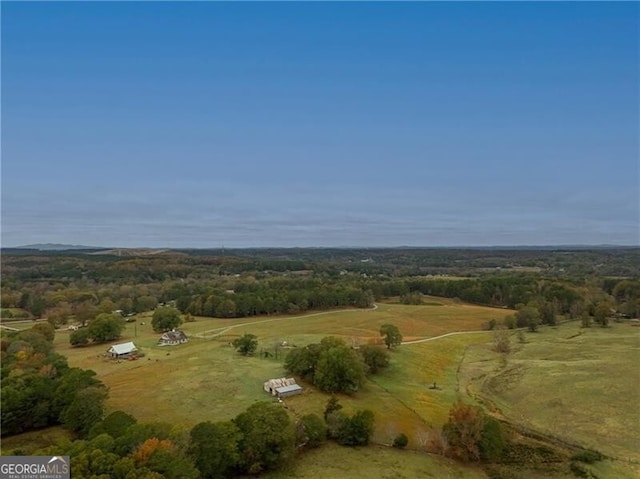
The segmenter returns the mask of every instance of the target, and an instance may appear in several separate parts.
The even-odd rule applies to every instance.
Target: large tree
[[[159,332],[168,331],[177,327],[183,322],[179,311],[173,307],[159,307],[154,311],[151,324],[154,331]]]
[[[316,367],[314,379],[314,383],[322,390],[328,392],[344,392],[350,394],[356,392],[364,382],[366,373],[366,366],[362,358],[357,352],[345,345],[336,345],[321,352]]]
[[[222,422],[212,423],[207,421],[198,424],[191,430],[190,437],[189,455],[193,458],[195,464],[204,479],[229,477],[232,470],[236,467],[240,460],[240,454],[238,446],[241,436],[240,429],[232,422]]]
[[[98,422],[102,419],[104,412],[104,405],[107,395],[106,389],[101,386],[91,386],[78,391],[74,399],[62,412],[60,417],[63,423],[69,428],[81,434],[87,434],[94,424]]]
[[[287,412],[278,404],[267,402],[258,402],[249,407],[246,411],[237,416],[233,421],[240,431],[241,437],[239,444],[239,450],[241,455],[240,466],[246,473],[253,474],[279,467],[293,457],[295,450],[295,433]]]
[[[394,346],[401,345],[403,337],[396,325],[390,324],[383,324],[380,329],[380,335],[384,338],[384,342],[389,350]]]
[[[124,321],[120,315],[116,314],[111,314],[103,313],[99,315],[89,323],[88,330],[89,337],[95,342],[101,342],[114,340],[119,338],[125,326]]]
[[[383,349],[374,345],[363,345],[358,350],[368,368],[368,374],[377,374],[380,370],[389,366],[389,354]]]

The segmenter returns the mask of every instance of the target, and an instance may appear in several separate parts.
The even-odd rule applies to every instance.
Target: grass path
[[[448,333],[434,337],[425,338],[416,340],[402,342],[401,345],[406,345],[417,344],[436,340],[447,337],[456,335],[473,334],[484,333],[488,333],[493,332],[490,330],[474,330],[470,331],[457,331]]]
[[[243,323],[217,328],[194,334],[191,336],[203,339],[211,339],[222,335],[233,329],[250,325],[259,324],[278,321],[303,319],[313,317],[331,314],[347,312],[362,312],[362,309],[344,309],[342,310],[334,310],[308,314],[308,315],[299,316],[274,318]],[[378,307],[376,303],[370,308],[365,311],[375,311]],[[217,333],[211,335],[207,335],[208,333],[217,331]]]

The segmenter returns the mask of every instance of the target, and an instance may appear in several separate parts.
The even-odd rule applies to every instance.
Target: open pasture
[[[156,346],[158,335],[151,330],[149,314],[138,316],[137,324],[129,323],[121,341],[133,341],[146,355],[139,360],[118,362],[101,357],[110,345],[70,348],[67,331],[59,331],[56,337],[57,350],[68,357],[71,365],[95,370],[109,389],[108,410],[121,409],[134,415],[141,421],[161,420],[193,425],[201,421],[230,419],[255,401],[270,399],[261,386],[267,378],[283,376],[282,360],[285,350],[279,349],[279,358],[240,357],[229,344],[230,339],[246,332],[254,334],[259,338],[258,352],[263,349],[275,354],[275,343],[284,340],[299,346],[318,341],[328,335],[341,336],[347,341],[365,342],[379,339],[379,326],[388,322],[396,324],[407,339],[426,338],[457,330],[479,330],[488,319],[504,317],[511,311],[466,305],[443,300],[441,305],[412,306],[380,304],[376,310],[350,310],[291,317],[224,319],[197,318],[195,322],[184,324],[182,328],[192,339],[189,343],[172,347]],[[392,366],[381,375],[375,377],[354,397],[340,397],[347,411],[366,408],[372,409],[377,415],[376,442],[390,442],[398,432],[405,432],[413,441],[431,426],[440,426],[446,419],[446,412],[457,394],[456,369],[466,345],[487,340],[488,333],[456,336],[420,344],[406,345],[392,352]],[[328,396],[305,384],[305,393],[286,400],[293,414],[322,413]],[[428,390],[434,380],[442,390]]]
[[[411,451],[403,451],[385,447],[347,448],[329,443],[318,449],[307,451],[297,457],[295,463],[288,469],[263,475],[264,479],[299,478],[328,479],[351,479],[355,477],[382,479],[410,479],[415,478],[452,479],[485,479],[489,477],[478,467],[467,466],[441,457],[422,454]]]
[[[436,298],[428,304],[419,306],[392,304],[378,304],[375,309],[364,310],[358,309],[312,313],[300,316],[286,316],[270,318],[216,319],[198,318],[199,324],[195,330],[201,336],[212,337],[218,334],[241,334],[246,331],[268,340],[285,340],[292,342],[299,337],[299,343],[304,344],[329,335],[342,337],[347,340],[355,339],[361,342],[378,341],[380,326],[386,323],[395,324],[407,340],[431,337],[455,331],[481,330],[484,324],[491,319],[501,320],[514,312],[505,309],[491,308],[465,304],[442,298]]]
[[[624,323],[615,323],[609,328],[580,328],[578,323],[572,322],[553,328],[543,328],[537,333],[526,334],[526,343],[520,344],[513,340],[514,350],[502,365],[485,344],[469,348],[461,373],[461,382],[467,384],[471,392],[493,404],[510,420],[568,441],[575,442],[638,465],[640,458],[640,376],[638,369],[640,362],[640,330]]]

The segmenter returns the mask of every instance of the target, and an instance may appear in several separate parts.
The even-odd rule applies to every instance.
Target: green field
[[[158,335],[151,330],[149,315],[140,316],[136,325],[128,324],[122,341],[132,340],[147,354],[143,359],[118,363],[101,357],[108,345],[73,348],[68,345],[68,332],[60,330],[56,336],[56,348],[68,357],[71,365],[95,370],[109,388],[108,410],[125,410],[143,421],[163,420],[193,425],[201,421],[228,419],[235,416],[255,401],[269,398],[262,389],[262,383],[269,378],[283,376],[282,349],[278,359],[243,358],[228,345],[232,338],[245,332],[256,334],[260,340],[259,349],[265,348],[275,354],[274,343],[284,340],[299,346],[318,341],[328,335],[342,336],[347,342],[365,342],[379,338],[379,326],[387,322],[396,324],[408,339],[426,338],[457,330],[479,330],[488,319],[504,317],[511,311],[466,305],[443,300],[440,306],[381,305],[375,310],[356,310],[322,313],[307,316],[228,320],[198,318],[196,322],[183,324],[183,329],[193,338],[188,344],[172,347],[156,347]],[[454,401],[456,387],[455,374],[459,357],[466,344],[479,341],[485,334],[449,338],[403,347],[392,353],[392,368],[369,383],[355,396],[342,398],[346,409],[371,408],[378,416],[377,441],[387,442],[390,429],[405,428],[411,437],[416,419],[423,425],[441,425],[449,405]],[[306,385],[304,394],[287,401],[293,413],[322,412],[328,396]],[[430,397],[426,386],[435,380],[444,387]],[[385,424],[389,416],[396,424]]]
[[[423,449],[426,436],[445,422],[451,404],[458,399],[476,400],[509,421],[563,440],[593,448],[618,459],[590,466],[601,477],[634,477],[638,469],[640,383],[637,368],[640,355],[638,329],[615,323],[612,328],[581,330],[575,322],[554,328],[542,328],[537,334],[526,333],[526,345],[512,337],[513,352],[506,358],[492,351],[492,332],[449,336],[403,346],[391,352],[391,367],[373,378],[354,396],[338,396],[346,412],[367,408],[376,413],[375,443],[388,445],[399,432],[409,435],[411,449]],[[247,331],[258,336],[259,348],[275,352],[275,344],[284,340],[299,347],[332,334],[359,345],[377,339],[380,325],[389,322],[398,325],[406,339],[432,338],[454,331],[479,331],[488,319],[501,319],[512,311],[456,303],[438,299],[441,304],[414,306],[382,304],[375,310],[338,311],[301,316],[231,319],[200,318],[182,327],[193,338],[188,344],[161,348],[156,345],[158,335],[151,330],[149,314],[139,316],[137,325],[129,324],[121,341],[133,340],[146,355],[139,360],[117,362],[102,358],[107,345],[71,349],[66,330],[56,334],[56,349],[67,356],[71,365],[95,370],[109,389],[108,410],[125,410],[143,421],[164,421],[191,426],[199,422],[230,419],[256,401],[270,399],[261,386],[266,379],[283,376],[282,360],[286,350],[279,349],[279,358],[240,357],[228,342]],[[354,468],[367,477],[488,477],[482,471],[463,468],[430,456],[385,448],[345,449],[332,445],[305,454],[284,477],[347,477]],[[329,396],[304,383],[304,393],[285,400],[293,416],[322,412]],[[557,472],[544,477],[566,477]],[[429,388],[435,382],[439,388]]]
[[[640,374],[638,368],[640,361],[640,331],[626,324],[614,322],[612,327],[583,329],[576,323],[566,323],[556,328],[543,328],[536,334],[526,334],[526,343],[521,344],[513,337],[514,350],[504,362],[498,360],[488,345],[474,345],[468,349],[461,373],[461,382],[470,394],[484,400],[485,404],[496,407],[500,413],[513,422],[571,443],[577,443],[616,458],[629,469],[640,473]]]
[[[299,478],[328,479],[351,479],[355,477],[383,479],[409,479],[418,478],[451,479],[488,479],[487,475],[478,467],[466,467],[453,461],[440,457],[412,451],[402,451],[388,447],[372,446],[364,448],[348,448],[329,443],[321,448],[305,452],[296,458],[295,462],[289,469],[261,476],[270,479]]]

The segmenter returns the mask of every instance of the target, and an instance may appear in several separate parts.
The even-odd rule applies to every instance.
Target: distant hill
[[[102,247],[91,246],[81,245],[59,244],[49,243],[42,244],[33,244],[22,246],[15,247],[14,249],[33,249],[41,251],[53,251],[76,250],[92,250],[105,249]]]

